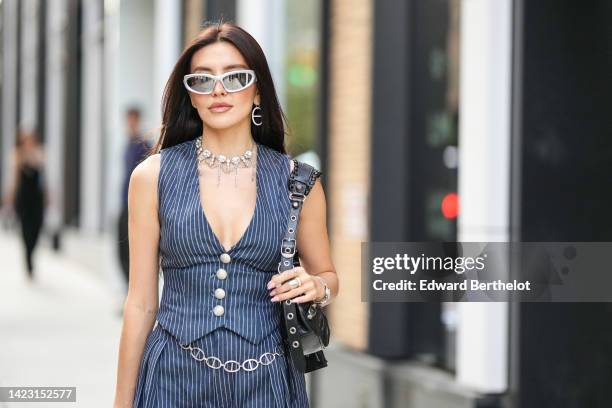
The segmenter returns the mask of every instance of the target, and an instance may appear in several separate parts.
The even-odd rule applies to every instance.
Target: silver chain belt
[[[206,356],[203,350],[190,344],[184,345],[179,342],[181,348],[190,351],[190,355],[197,361],[204,362],[209,367],[215,369],[223,368],[226,372],[236,372],[242,369],[246,371],[252,371],[256,369],[261,365],[269,365],[279,356],[283,355],[283,353],[277,351],[269,352],[265,352],[257,359],[253,358],[249,358],[241,362],[234,360],[228,360],[224,362],[216,356]],[[279,345],[278,350],[282,350]]]

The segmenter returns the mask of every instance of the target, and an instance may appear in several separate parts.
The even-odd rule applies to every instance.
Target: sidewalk
[[[35,255],[35,280],[31,285],[26,282],[22,248],[16,236],[0,234],[0,386],[76,386],[76,403],[52,403],[52,407],[111,407],[113,402],[116,374],[117,355],[122,321],[117,309],[116,295],[106,282],[95,274],[58,253],[52,251],[42,241]],[[42,407],[50,404],[37,402],[8,404],[0,402],[0,407]]]

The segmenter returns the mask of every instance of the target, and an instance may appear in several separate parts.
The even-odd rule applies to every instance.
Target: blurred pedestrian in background
[[[4,206],[14,211],[19,221],[22,240],[24,244],[28,282],[32,282],[34,278],[34,270],[33,255],[42,229],[44,218],[44,209],[49,203],[44,174],[44,154],[43,149],[35,133],[31,131],[19,131],[16,147],[12,153],[12,176]]]
[[[128,231],[128,206],[127,202],[129,181],[132,172],[137,165],[144,159],[153,145],[143,137],[140,127],[141,111],[136,107],[131,107],[126,112],[126,119],[128,142],[124,152],[124,170],[121,203],[121,210],[118,222],[118,249],[121,266],[126,282],[129,280],[129,254]]]

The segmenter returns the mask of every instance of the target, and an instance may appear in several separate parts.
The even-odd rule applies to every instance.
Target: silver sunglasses
[[[217,80],[220,80],[224,88],[228,92],[237,92],[246,88],[256,82],[255,70],[245,69],[228,72],[218,76],[206,73],[198,73],[188,74],[184,76],[183,83],[188,91],[203,95],[211,94],[214,89]]]

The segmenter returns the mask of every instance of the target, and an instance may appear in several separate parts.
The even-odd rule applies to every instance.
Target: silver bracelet
[[[324,287],[324,297],[320,300],[314,300],[314,303],[320,306],[321,307],[323,307],[330,303],[331,297],[331,291],[326,282],[322,277],[316,276],[314,277],[318,279],[319,279],[322,283]]]

